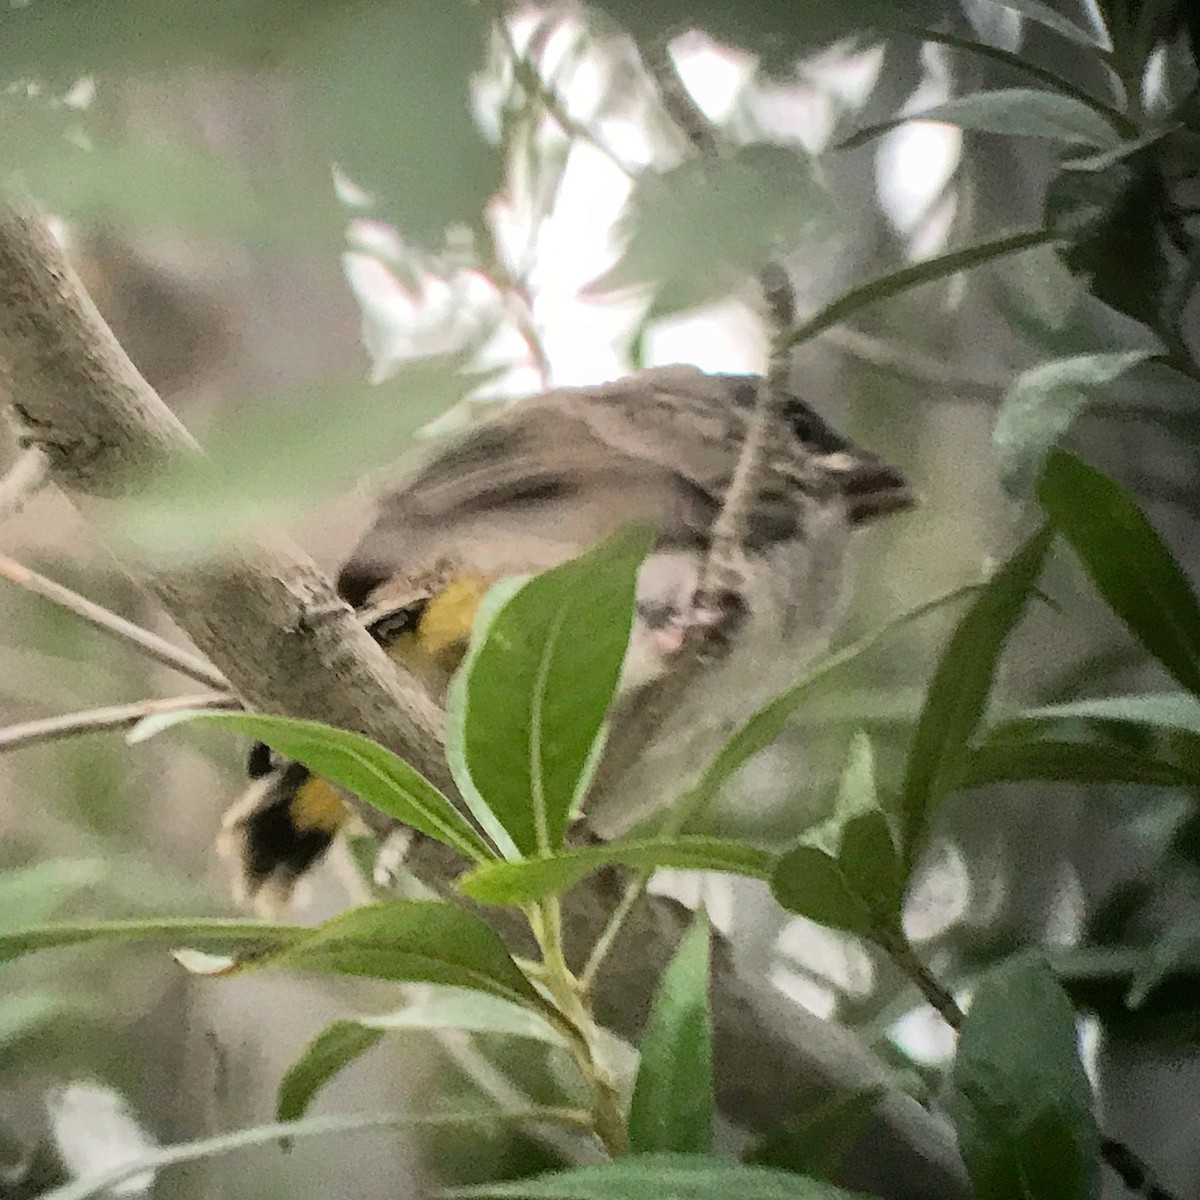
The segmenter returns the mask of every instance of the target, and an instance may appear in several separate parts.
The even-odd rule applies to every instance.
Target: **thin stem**
[[[566,1023],[571,1042],[571,1052],[581,1073],[591,1088],[593,1096],[592,1120],[595,1133],[610,1154],[616,1156],[625,1152],[628,1140],[620,1098],[615,1085],[597,1053],[597,1029],[579,982],[569,968],[563,948],[560,905],[557,898],[551,898],[530,911],[531,925],[543,954],[543,982],[550,994],[551,999]]]
[[[130,642],[149,657],[179,672],[213,688],[228,692],[230,688],[223,675],[204,659],[172,644],[160,636],[133,623],[75,592],[33,571],[5,555],[0,554],[0,577],[43,597],[80,617],[97,628]]]
[[[651,872],[643,871],[630,880],[600,936],[593,946],[579,980],[579,985],[585,994],[590,994],[598,973],[622,927],[635,906],[651,876]]]
[[[145,700],[127,704],[102,707],[0,727],[0,753],[87,734],[128,728],[149,715],[193,709],[240,709],[243,705],[231,693],[213,693]]]
[[[33,446],[24,451],[0,481],[0,520],[19,512],[25,503],[43,487],[48,479],[49,465],[45,455],[40,448]]]

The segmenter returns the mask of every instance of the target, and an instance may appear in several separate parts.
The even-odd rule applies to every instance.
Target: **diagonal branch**
[[[48,464],[43,454],[34,446],[24,451],[0,481],[0,520],[19,512],[25,503],[45,484],[48,474]]]

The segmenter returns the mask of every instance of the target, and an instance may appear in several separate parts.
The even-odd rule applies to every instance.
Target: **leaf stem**
[[[579,980],[579,985],[586,995],[590,992],[600,969],[617,936],[640,897],[651,875],[650,871],[642,871],[628,882],[620,899],[599,937],[593,946]]]
[[[563,948],[561,908],[556,897],[542,902],[530,911],[530,923],[543,954],[542,981],[567,1026],[573,1056],[593,1095],[591,1122],[596,1134],[610,1155],[617,1156],[625,1152],[628,1142],[624,1113],[615,1084],[597,1052],[598,1030],[587,1003],[583,989],[568,965]]]

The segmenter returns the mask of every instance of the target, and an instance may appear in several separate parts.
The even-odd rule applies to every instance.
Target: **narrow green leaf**
[[[906,292],[924,284],[949,278],[961,272],[1022,251],[1059,240],[1059,235],[1050,229],[1037,229],[998,237],[915,263],[874,279],[849,291],[823,307],[792,331],[787,340],[788,346],[794,347],[812,339],[870,305]]]
[[[488,594],[476,619],[470,650],[449,691],[446,734],[448,761],[470,809],[508,858],[546,852],[560,846],[570,815],[583,798],[603,743],[606,713],[618,684],[631,627],[637,572],[652,540],[646,530],[624,530],[580,557],[525,580],[501,585]]]
[[[928,615],[960,601],[978,591],[978,585],[968,585],[927,602],[901,615],[850,645],[827,656],[810,669],[797,683],[765,703],[745,720],[718,752],[699,779],[678,802],[673,818],[681,829],[689,819],[702,813],[721,788],[741,766],[776,740],[804,701],[824,683],[837,679],[838,675],[887,639]]]
[[[969,755],[970,744],[982,719],[1000,654],[1011,633],[1023,615],[1052,538],[1050,529],[1043,529],[1029,539],[995,575],[961,619],[937,665],[911,745],[902,796],[903,850],[910,864],[918,857],[936,802],[961,783]]]
[[[1084,784],[1137,784],[1153,786],[1200,785],[1200,761],[1191,773],[1181,766],[1150,753],[1098,740],[1073,740],[1040,736],[1027,739],[996,738],[969,750],[960,787],[967,788],[992,785],[998,783],[1039,781]]]
[[[561,1047],[570,1045],[563,1031],[553,1025],[539,1012],[486,993],[441,987],[433,996],[409,1004],[398,1010],[380,1015],[357,1017],[359,1025],[386,1033],[455,1030],[487,1035],[525,1038]]]
[[[935,121],[954,125],[965,130],[1003,135],[1040,137],[1067,144],[1112,149],[1120,144],[1122,138],[1111,123],[1090,106],[1071,96],[1046,90],[1022,88],[1008,88],[973,93],[894,119],[872,125],[858,131],[839,145],[839,149],[853,149],[911,121]]]
[[[250,950],[263,946],[281,944],[304,935],[304,927],[240,920],[218,919],[168,918],[38,926],[0,932],[0,964],[35,951],[95,943],[164,944],[172,946],[186,943],[209,946],[225,951]]]
[[[478,917],[453,905],[438,901],[396,900],[356,907],[318,926],[301,930],[302,937],[290,937],[239,957],[225,973],[268,967],[283,968],[469,988],[543,1011],[546,1005],[514,962],[498,935]]]
[[[656,838],[612,842],[563,852],[556,855],[511,862],[487,863],[459,877],[456,887],[467,896],[490,903],[521,905],[560,894],[594,871],[615,864],[647,871],[662,868],[718,871],[765,879],[770,877],[775,857],[765,850],[732,840],[704,835],[675,835]]]
[[[869,1200],[859,1193],[852,1193],[824,1182],[783,1171],[733,1162],[705,1155],[649,1154],[626,1157],[604,1164],[551,1173],[515,1181],[450,1188],[441,1193],[447,1197],[508,1200],[706,1200]]]
[[[304,1115],[315,1096],[331,1079],[381,1040],[384,1035],[382,1030],[365,1027],[354,1020],[339,1020],[331,1023],[318,1033],[284,1075],[277,1090],[276,1115],[279,1121],[295,1120]]]
[[[1091,1108],[1091,1091],[1078,1056],[1074,1016],[1066,996],[1049,966],[1043,960],[1024,957],[1001,964],[979,980],[963,1027],[951,1075],[952,1089],[947,1104],[978,1200],[1009,1200],[1017,1195],[1032,1200],[1084,1200],[1093,1195],[1099,1166],[1099,1139]]]
[[[156,715],[143,721],[129,734],[130,741],[140,741],[185,722],[211,725],[263,741],[283,755],[300,762],[319,775],[348,789],[375,808],[480,862],[496,855],[450,800],[405,761],[366,737],[316,722],[250,713],[199,710]]]
[[[1038,487],[1038,498],[1047,514],[1072,547],[1103,598],[1141,642],[1188,692],[1200,695],[1200,603],[1183,570],[1124,487],[1067,452],[1052,451]]]
[[[790,1119],[785,1126],[755,1146],[743,1161],[829,1180],[836,1173],[846,1155],[862,1136],[874,1110],[887,1091],[882,1085],[845,1095],[835,1095]]]
[[[1153,991],[1179,968],[1194,966],[1197,951],[1200,947],[1200,918],[1193,914],[1175,924],[1153,942],[1133,973],[1126,998],[1127,1007],[1135,1010],[1141,1007]]]
[[[1200,699],[1188,693],[1141,693],[1121,696],[1093,699],[1038,707],[1023,711],[1020,719],[1033,722],[1057,722],[1079,720],[1110,722],[1160,731],[1178,731],[1200,735]]]
[[[1134,138],[1138,131],[1135,124],[1067,79],[1030,61],[1019,54],[996,46],[928,28],[903,30],[922,40],[948,46],[993,61],[1002,63],[1012,71],[1037,81],[1054,91],[1067,96],[1093,110],[1104,121],[1124,137]]]
[[[1002,482],[1011,495],[1030,497],[1047,455],[1086,406],[1096,398],[1095,391],[1109,384],[1152,355],[1148,349],[1129,352],[1081,355],[1054,360],[1022,373],[1008,391],[998,411],[993,434]]]
[[[661,978],[639,1048],[640,1060],[628,1117],[628,1131],[631,1153],[669,1152],[702,1154],[711,1151],[714,1104],[712,1072],[712,1021],[709,1007],[710,925],[703,911],[698,913]]]
[[[39,924],[50,918],[58,908],[79,892],[102,882],[108,872],[106,865],[99,860],[49,859],[33,865],[11,869],[0,874],[0,932],[8,932],[14,929]]]
[[[1106,43],[1089,30],[1074,23],[1050,5],[1039,0],[992,0],[999,6],[1019,14],[1028,20],[1033,21],[1092,51],[1108,48]]]

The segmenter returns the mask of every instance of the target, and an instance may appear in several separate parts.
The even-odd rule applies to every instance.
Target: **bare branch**
[[[92,709],[11,725],[0,729],[0,753],[91,733],[127,729],[146,717],[161,713],[200,709],[238,709],[242,707],[239,701],[229,693],[212,692],[186,696],[151,699],[125,704]]]
[[[49,468],[44,455],[35,446],[26,449],[0,481],[0,520],[19,512],[26,502],[42,488],[47,481]]]
[[[7,556],[0,554],[0,577],[47,599],[80,617],[100,630],[112,634],[137,647],[143,654],[164,665],[210,687],[227,691],[229,686],[223,675],[203,659],[73,591],[33,571]]]

